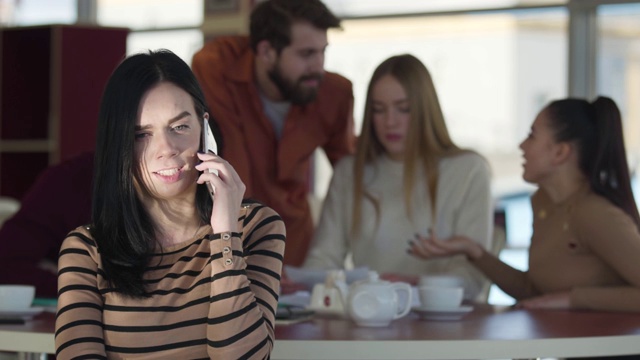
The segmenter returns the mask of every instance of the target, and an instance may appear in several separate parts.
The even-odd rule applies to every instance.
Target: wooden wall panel
[[[53,25],[19,28],[0,28],[0,140],[0,195],[13,197],[20,200],[40,172],[48,166],[94,149],[99,105],[104,87],[111,73],[126,54],[126,42],[129,29],[66,25]]]

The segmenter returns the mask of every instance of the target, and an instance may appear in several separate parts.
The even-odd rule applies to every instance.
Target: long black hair
[[[160,82],[170,82],[187,92],[193,100],[196,114],[200,120],[208,109],[201,88],[187,64],[175,54],[167,50],[158,50],[126,57],[113,72],[104,90],[99,113],[95,159],[91,233],[100,251],[105,277],[115,291],[134,297],[146,297],[143,274],[148,264],[155,237],[154,228],[148,213],[136,195],[134,180],[136,172],[134,154],[134,135],[139,106],[142,98],[147,91]],[[204,185],[197,185],[196,204],[199,215],[204,223],[209,223],[212,206],[212,201]],[[219,134],[214,120],[210,119],[215,134]]]
[[[554,101],[548,105],[551,127],[555,130],[555,141],[566,142],[572,142],[577,145],[580,169],[587,178],[593,191],[609,200],[628,214],[640,229],[640,218],[631,187],[629,170],[624,143],[621,114],[615,102],[607,97],[599,97],[591,103],[585,100],[577,99],[566,99]]]

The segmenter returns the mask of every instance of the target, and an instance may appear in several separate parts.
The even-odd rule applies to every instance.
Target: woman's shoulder
[[[474,164],[480,166],[488,166],[488,162],[484,156],[473,150],[465,149],[460,150],[460,151],[444,157],[442,161],[459,164],[467,164],[471,165]]]
[[[248,199],[243,199],[241,207],[242,212],[241,219],[243,219],[243,223],[246,225],[250,222],[267,218],[273,218],[273,220],[282,222],[282,218],[280,216],[275,210],[263,203],[255,199],[247,198]]]
[[[632,217],[621,208],[602,196],[592,192],[588,192],[574,201],[571,206],[570,210],[572,226],[583,235],[583,238],[589,241],[594,241],[607,238],[614,237],[618,240],[632,239],[637,242],[638,236],[638,228]]]
[[[333,183],[345,184],[350,182],[354,175],[354,170],[355,156],[351,155],[347,155],[343,157],[334,165],[333,170],[331,177]]]
[[[279,239],[284,240],[286,232],[284,222],[279,214],[272,208],[256,200],[250,199],[244,199],[242,203],[241,212],[239,220],[241,223],[243,233],[252,235],[256,232],[262,234],[258,236],[251,236],[252,242],[259,241],[262,236],[267,236],[271,239],[275,240]]]
[[[620,216],[622,215],[627,216],[625,212],[619,207],[603,196],[597,194],[592,191],[588,191],[578,198],[572,206],[574,211],[579,215],[593,217],[603,216],[607,214],[610,216]]]
[[[76,228],[68,233],[61,247],[61,251],[72,248],[79,249],[83,249],[92,252],[98,252],[96,243],[91,233],[91,225],[84,225]]]
[[[334,167],[334,173],[340,173],[351,172],[353,171],[353,167],[355,160],[355,156],[353,155],[346,155],[339,160]]]
[[[442,158],[440,165],[440,172],[457,173],[463,172],[467,174],[476,172],[480,172],[486,174],[486,176],[490,176],[490,167],[488,161],[483,156],[476,152],[471,150],[461,150],[463,151]]]

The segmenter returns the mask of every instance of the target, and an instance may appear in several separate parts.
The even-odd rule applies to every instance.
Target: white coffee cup
[[[460,307],[463,299],[464,291],[463,287],[443,287],[421,286],[417,288],[422,308],[432,310],[449,310],[456,309]]]
[[[0,311],[18,311],[30,309],[35,296],[35,287],[30,285],[0,285]]]
[[[429,275],[421,276],[419,280],[419,286],[424,287],[464,287],[464,281],[461,277],[454,275],[439,274],[437,275]]]

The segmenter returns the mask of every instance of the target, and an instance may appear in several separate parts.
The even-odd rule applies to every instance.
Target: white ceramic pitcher
[[[351,318],[360,326],[369,326],[378,327],[387,326],[391,321],[407,315],[411,309],[412,295],[411,285],[404,283],[392,283],[388,281],[380,280],[378,273],[372,270],[369,274],[368,279],[352,284],[349,290],[348,299],[348,312]]]

